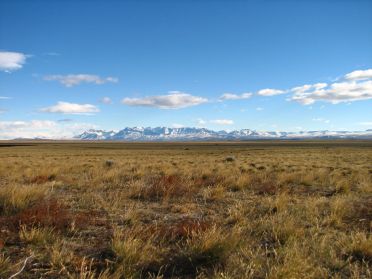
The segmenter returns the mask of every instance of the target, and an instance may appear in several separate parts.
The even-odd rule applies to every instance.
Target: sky
[[[53,138],[70,137],[88,129],[116,130],[133,126],[204,127],[216,130],[232,130],[245,128],[262,131],[337,130],[363,131],[372,127],[372,0],[237,1],[185,0],[174,1],[64,0],[0,0],[0,139],[23,137],[48,137]]]

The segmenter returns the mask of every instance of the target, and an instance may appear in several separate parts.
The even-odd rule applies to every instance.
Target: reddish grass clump
[[[193,182],[197,187],[208,186],[214,186],[223,182],[225,178],[223,176],[214,174],[210,174],[210,175],[205,174],[200,177],[196,177]]]
[[[29,208],[22,211],[13,217],[13,223],[17,225],[35,226],[46,227],[53,227],[59,230],[63,230],[67,228],[71,223],[71,216],[67,208],[61,203],[55,199],[50,199],[48,200],[42,200],[37,203]]]
[[[72,218],[68,210],[65,206],[54,199],[50,199],[48,200],[39,200],[33,205],[13,215],[3,216],[0,217],[0,228],[3,228],[0,232],[0,238],[2,239],[7,243],[18,243],[18,233],[22,227],[47,227],[55,229],[59,231],[66,231],[72,222]]]
[[[189,194],[193,193],[194,189],[186,184],[184,180],[180,176],[176,175],[163,175],[161,176],[155,176],[149,177],[143,186],[136,192],[131,195],[132,198],[136,198],[153,201],[157,201],[163,199],[182,197]]]
[[[261,179],[257,177],[255,178],[254,178],[251,184],[251,187],[254,192],[259,195],[274,195],[278,193],[280,189],[280,188],[277,182],[273,179],[272,178],[268,179]]]
[[[23,210],[15,215],[3,217],[0,218],[0,225],[4,225],[9,231],[18,231],[21,226],[32,227],[50,227],[60,231],[64,231],[69,228],[74,222],[74,227],[77,228],[82,229],[88,225],[92,224],[98,226],[103,226],[107,225],[105,221],[104,225],[99,217],[102,217],[100,213],[93,211],[86,213],[72,213],[67,206],[66,206],[61,202],[53,198],[54,199],[40,200],[30,207]]]
[[[169,231],[172,237],[181,238],[185,238],[190,237],[191,234],[196,233],[202,232],[209,228],[211,226],[208,222],[189,218],[185,218],[176,223],[172,226],[171,227]]]
[[[28,183],[39,184],[45,184],[43,183],[49,182],[55,180],[56,176],[57,175],[52,174],[50,175],[37,175],[28,179],[27,180]]]
[[[185,239],[190,237],[194,234],[203,232],[210,228],[210,223],[208,222],[192,218],[184,218],[179,220],[172,224],[165,224],[161,226],[157,226],[156,228],[152,228],[152,233],[156,233],[158,235],[163,238],[164,237],[169,240],[180,240]]]
[[[208,272],[212,271],[216,266],[223,266],[228,250],[225,243],[221,243],[220,240],[211,240],[211,243],[207,243],[210,239],[209,235],[211,230],[213,230],[213,225],[209,222],[200,220],[193,218],[183,218],[171,224],[166,224],[154,226],[145,231],[145,235],[157,236],[155,238],[166,242],[171,249],[164,256],[159,263],[152,263],[144,268],[144,272],[153,276],[160,274],[166,278],[196,278],[197,273],[201,270]]]

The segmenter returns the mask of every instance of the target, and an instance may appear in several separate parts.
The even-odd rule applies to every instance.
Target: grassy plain
[[[17,278],[372,278],[372,141],[300,141],[286,142],[263,141],[257,142],[180,143],[42,142],[0,142],[0,278],[6,278],[22,270]]]

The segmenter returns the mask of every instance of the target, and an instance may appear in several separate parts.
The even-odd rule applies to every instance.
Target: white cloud
[[[248,93],[243,93],[239,95],[238,94],[226,93],[220,96],[219,99],[220,101],[227,100],[234,100],[247,99],[251,97],[252,95],[252,93],[246,92]]]
[[[114,83],[118,82],[118,78],[114,77],[109,77],[103,78],[97,75],[83,74],[71,74],[67,75],[49,75],[44,77],[44,80],[51,81],[57,81],[66,86],[66,87],[70,87],[84,83],[104,84],[109,82]]]
[[[234,121],[233,120],[223,119],[217,119],[215,120],[210,120],[210,123],[220,125],[233,125],[234,123]]]
[[[369,70],[357,70],[352,72],[345,75],[345,79],[350,80],[359,80],[368,79],[372,79],[372,69],[367,69]]]
[[[257,107],[256,110],[259,111],[263,111],[265,109],[261,107]]]
[[[96,106],[89,104],[79,104],[64,102],[58,102],[56,105],[40,109],[41,112],[55,113],[72,114],[83,114],[87,115],[99,112],[99,110]]]
[[[325,83],[306,84],[301,86],[295,87],[289,90],[265,89],[259,90],[257,94],[263,96],[271,96],[291,92],[292,96],[286,100],[295,101],[304,105],[310,105],[318,101],[328,102],[335,104],[343,102],[349,103],[354,101],[372,99],[372,69],[365,70],[357,70],[347,74],[329,84]]]
[[[5,109],[1,109],[0,107],[0,114],[7,112],[6,111]]]
[[[277,89],[273,89],[267,88],[268,89],[263,89],[259,90],[257,94],[263,96],[271,96],[278,95],[286,93],[286,91],[281,90]]]
[[[372,121],[367,121],[365,122],[359,122],[358,125],[365,126],[371,126],[372,128]]]
[[[111,99],[112,98],[107,97],[103,97],[100,101],[101,103],[106,104],[112,104],[113,103]]]
[[[33,120],[29,121],[0,121],[0,139],[28,138],[37,138],[60,139],[68,139],[89,129],[97,128],[97,126],[92,124],[86,123],[59,123],[54,121],[46,120]]]
[[[372,78],[370,75],[372,70],[367,70],[363,71],[355,71],[345,75],[343,80],[329,84],[323,83],[309,84],[297,87],[291,89],[293,96],[289,99],[305,105],[313,104],[314,102],[319,101],[329,102],[335,104],[343,102],[347,103],[352,101],[372,99]]]
[[[22,53],[14,52],[0,51],[0,69],[1,71],[10,72],[21,69],[26,61],[27,56],[26,55]]]
[[[201,118],[197,118],[196,121],[198,127],[205,127],[209,124],[222,125],[233,125],[235,121],[227,119],[222,119],[206,120]]]
[[[4,96],[0,96],[0,100],[3,99],[3,100],[12,99],[10,97]]]
[[[303,93],[311,89],[318,90],[320,90],[326,87],[327,87],[328,84],[326,83],[316,83],[311,85],[307,84],[302,86],[292,88],[291,91],[295,93]]]
[[[124,98],[121,103],[131,106],[136,106],[153,107],[163,109],[176,109],[194,106],[204,103],[208,101],[206,98],[195,96],[182,92],[176,91],[172,91],[165,95],[153,96],[141,98]]]
[[[55,126],[57,124],[53,121],[45,120],[33,120],[31,121],[1,121],[0,124],[0,128],[1,130],[8,129],[10,130],[15,129],[26,128],[30,127],[38,129],[43,127],[48,128]]]
[[[202,126],[207,124],[207,121],[203,120],[202,118],[198,118],[197,120],[197,124],[198,126]]]

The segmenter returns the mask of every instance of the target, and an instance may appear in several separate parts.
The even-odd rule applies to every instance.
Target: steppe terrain
[[[179,143],[62,142],[12,141],[0,143],[0,278],[7,278],[19,272],[16,278],[372,278],[372,141],[341,141],[287,141]]]

